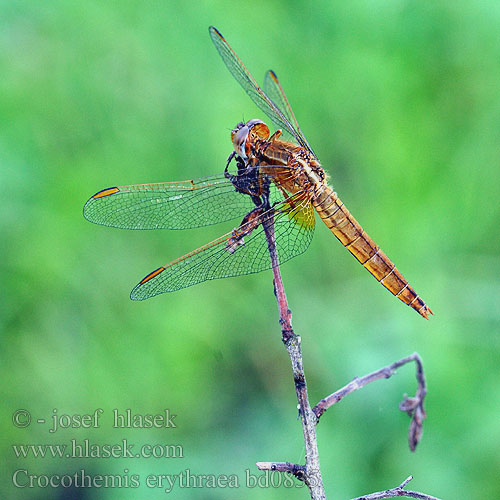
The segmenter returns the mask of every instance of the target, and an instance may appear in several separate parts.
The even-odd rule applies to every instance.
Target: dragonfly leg
[[[278,129],[269,137],[268,142],[272,142],[278,139],[282,134],[282,130],[280,129]]]
[[[226,178],[230,180],[237,192],[248,195],[252,198],[253,201],[256,206],[261,206],[262,186],[260,172],[258,167],[247,163],[233,151],[228,158],[224,174]],[[229,164],[235,156],[238,170],[236,175],[232,174],[228,171]]]
[[[245,215],[239,227],[232,231],[232,235],[229,239],[226,245],[226,250],[231,253],[234,253],[238,247],[244,245],[244,237],[251,234],[253,230],[262,223],[262,216],[266,211],[270,209],[270,181],[268,177],[261,174],[256,159],[245,162],[234,150],[228,158],[224,172],[225,177],[229,179],[237,192],[250,196],[256,207]],[[228,169],[231,162],[235,157],[238,170],[236,175],[230,173]]]
[[[270,182],[267,177],[262,180],[260,191],[260,196],[255,195],[250,195],[256,207],[245,215],[238,229],[234,229],[231,236],[226,245],[226,250],[231,253],[234,253],[238,247],[244,245],[244,237],[250,235],[254,229],[262,223],[262,216],[270,211]]]
[[[269,178],[265,177],[263,180],[262,189],[262,193],[261,195],[262,201],[261,205],[264,210],[268,210],[271,208],[270,203],[270,182]],[[254,202],[255,204],[255,199]]]
[[[236,153],[234,150],[229,156],[227,160],[226,166],[224,172],[227,178],[228,171],[228,168],[232,160],[236,155]]]
[[[261,224],[261,217],[265,210],[263,204],[253,209],[245,215],[240,225],[237,229],[233,229],[231,239],[230,237],[226,244],[226,250],[230,253],[234,253],[238,247],[244,245],[244,238],[252,233],[253,230]]]

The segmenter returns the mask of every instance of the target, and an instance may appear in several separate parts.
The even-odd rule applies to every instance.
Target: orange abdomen
[[[393,294],[416,311],[428,320],[428,315],[433,313],[396,268],[394,264],[366,233],[340,200],[334,191],[328,186],[322,185],[313,196],[311,201],[321,218],[333,233],[364,267],[385,287]]]

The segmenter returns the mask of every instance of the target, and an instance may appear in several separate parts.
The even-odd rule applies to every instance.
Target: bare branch
[[[400,405],[400,410],[407,412],[412,418],[410,426],[410,448],[414,450],[422,435],[422,422],[425,417],[423,406],[426,390],[425,381],[421,359],[416,353],[368,375],[354,380],[343,388],[322,400],[312,409],[309,403],[301,349],[301,338],[294,333],[291,322],[291,312],[288,305],[279,267],[276,245],[272,212],[266,212],[269,214],[262,220],[273,270],[275,295],[278,303],[282,338],[290,357],[303,432],[306,452],[306,466],[287,462],[257,462],[257,467],[261,470],[277,471],[292,474],[307,485],[312,500],[326,500],[320,469],[316,430],[316,426],[322,414],[331,406],[348,394],[378,379],[391,377],[398,368],[412,361],[416,362],[418,387],[415,397],[411,398],[406,397]],[[411,475],[397,487],[387,491],[374,493],[352,500],[374,500],[402,496],[426,500],[440,500],[434,497],[417,492],[403,490],[412,477]]]
[[[388,498],[400,497],[404,497],[415,498],[423,500],[439,500],[438,498],[418,492],[409,490],[402,489],[414,478],[410,475],[402,484],[395,488],[379,492],[377,492],[352,499],[353,500],[376,500]]]
[[[274,280],[274,289],[278,304],[282,334],[282,339],[287,349],[291,361],[300,417],[302,424],[306,454],[306,462],[303,480],[308,486],[311,498],[315,500],[322,500],[326,498],[320,470],[316,431],[317,418],[311,408],[308,398],[306,382],[302,359],[301,340],[293,331],[291,323],[291,312],[288,305],[279,267],[279,263],[276,248],[273,217],[271,215],[262,220],[272,265]]]
[[[416,447],[422,436],[423,430],[423,421],[426,416],[425,411],[423,406],[426,393],[426,386],[422,363],[421,359],[417,353],[413,354],[394,363],[362,377],[357,377],[347,385],[323,399],[312,409],[318,420],[326,410],[349,394],[377,380],[384,378],[390,378],[396,371],[400,367],[410,362],[415,362],[417,367],[416,375],[418,386],[415,397],[410,398],[406,396],[399,406],[399,410],[407,412],[412,419],[410,424],[409,435],[409,446],[411,451],[415,451]]]

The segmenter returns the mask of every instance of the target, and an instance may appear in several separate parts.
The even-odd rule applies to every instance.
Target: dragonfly
[[[209,29],[210,37],[228,70],[251,99],[278,128],[272,135],[266,123],[258,118],[238,123],[231,133],[233,149],[228,158],[224,172],[218,175],[183,181],[116,186],[103,189],[92,196],[84,206],[84,217],[93,223],[124,229],[190,229],[240,219],[240,224],[230,232],[152,271],[133,288],[130,295],[133,300],[142,300],[167,292],[171,292],[209,280],[261,272],[306,252],[315,230],[315,212],[348,251],[391,293],[427,319],[432,312],[388,257],[363,229],[329,185],[325,171],[301,130],[286,96],[275,72],[271,70],[266,73],[262,89],[218,30],[212,25]],[[273,223],[275,249],[277,256],[275,263],[270,259],[265,220]]]

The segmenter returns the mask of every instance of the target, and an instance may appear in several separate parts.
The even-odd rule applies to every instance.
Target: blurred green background
[[[414,366],[403,367],[394,378],[369,385],[326,413],[318,428],[321,463],[328,498],[345,499],[394,486],[413,473],[411,488],[447,499],[500,498],[499,286],[500,3],[483,0],[459,2],[367,1],[340,2],[264,1],[245,2],[97,1],[1,1],[0,5],[0,139],[2,299],[0,305],[1,330],[2,430],[0,495],[10,499],[162,499],[166,491],[144,485],[147,474],[238,474],[240,489],[174,488],[177,498],[309,498],[302,488],[245,488],[245,469],[256,475],[255,461],[275,460],[304,461],[304,448],[289,361],[281,342],[271,272],[215,281],[139,303],[129,301],[129,291],[147,272],[233,228],[239,221],[192,231],[122,231],[91,225],[82,218],[82,205],[94,192],[112,185],[187,179],[221,172],[231,148],[229,131],[239,120],[263,116],[228,73],[208,37],[208,25],[217,25],[259,82],[269,67],[278,73],[303,129],[343,201],[436,313],[428,323],[391,296],[348,253],[320,223],[309,251],[282,267],[296,332],[302,335],[306,372],[312,404],[349,381],[418,350],[424,361],[429,390],[423,440],[414,455],[407,448],[408,417],[396,409],[404,393],[415,393]],[[11,444],[54,444],[86,439],[93,443],[180,444],[185,458],[153,459],[16,459]],[[15,488],[11,476],[20,469],[37,476],[72,473],[140,475],[141,488]],[[176,415],[176,429],[112,429],[111,411],[116,408],[142,414],[170,411]],[[97,407],[105,410],[98,429],[63,429],[55,433],[35,420],[58,414],[92,414]],[[10,419],[18,408],[30,410],[33,421],[28,428],[15,428]]]

